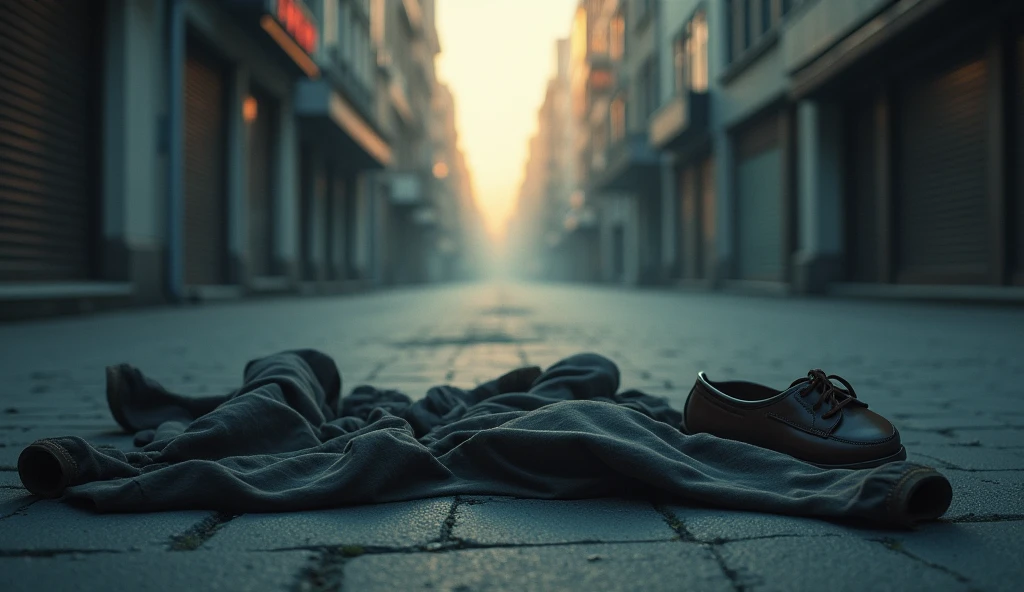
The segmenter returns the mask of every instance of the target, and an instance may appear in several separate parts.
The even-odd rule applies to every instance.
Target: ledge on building
[[[262,295],[265,294],[280,294],[292,292],[294,288],[294,285],[289,277],[285,276],[271,276],[269,277],[254,277],[250,279],[248,286],[251,292]]]
[[[708,94],[687,91],[676,94],[653,114],[649,121],[648,134],[650,143],[659,150],[680,150],[706,136],[709,128],[709,105]]]
[[[722,282],[722,292],[737,294],[765,296],[778,296],[782,297],[789,296],[793,293],[792,287],[787,283],[779,281],[751,280],[734,280],[726,280]]]
[[[682,291],[710,291],[714,289],[714,284],[712,280],[708,279],[682,278],[677,278],[670,281],[669,286]]]
[[[832,296],[843,297],[916,300],[958,303],[978,303],[1019,304],[1024,303],[1024,286],[976,286],[954,285],[916,285],[894,284],[852,283],[835,283],[829,285],[827,293]]]
[[[369,279],[361,279],[359,280],[308,281],[301,282],[299,286],[299,290],[302,295],[311,296],[325,296],[366,292],[370,290],[374,287],[373,281]]]
[[[185,295],[187,300],[195,302],[214,302],[240,299],[244,296],[245,292],[241,286],[235,285],[199,285],[185,287]]]
[[[719,77],[719,82],[723,85],[728,84],[737,78],[744,71],[779,43],[779,28],[777,27],[765,34],[759,39],[741,55],[726,67]]]
[[[25,283],[0,283],[0,320],[8,321],[71,314],[77,314],[126,306],[132,301],[136,294],[135,288],[132,283],[110,282],[62,282],[42,283],[29,282]]]

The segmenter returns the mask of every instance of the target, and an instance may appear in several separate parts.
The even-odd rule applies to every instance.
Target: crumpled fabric
[[[934,469],[908,462],[894,462],[868,470],[820,469],[782,453],[705,434],[685,435],[678,428],[682,416],[663,399],[635,391],[619,392],[619,371],[613,362],[597,354],[578,354],[552,365],[524,392],[502,392],[496,379],[471,390],[439,385],[415,402],[402,393],[361,385],[342,398],[340,377],[332,360],[320,352],[305,350],[279,353],[247,364],[243,386],[210,412],[188,423],[176,418],[138,436],[146,446],[131,452],[95,447],[79,437],[48,438],[44,445],[67,458],[65,500],[85,503],[101,513],[201,509],[231,513],[296,511],[454,495],[490,495],[545,499],[654,496],[724,508],[834,519],[852,519],[877,525],[902,527],[939,517],[949,507],[949,482]],[[20,469],[26,482],[26,472],[49,470],[30,462]]]

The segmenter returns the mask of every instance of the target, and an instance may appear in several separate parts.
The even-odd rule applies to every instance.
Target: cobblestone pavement
[[[1024,310],[858,301],[781,299],[600,288],[482,284],[397,290],[342,298],[262,300],[192,308],[137,311],[0,326],[0,571],[4,590],[406,590],[788,590],[847,589],[1012,590],[1024,575]],[[462,497],[289,514],[227,516],[205,512],[176,512],[142,515],[96,515],[58,502],[36,500],[23,490],[14,467],[21,447],[42,436],[75,435],[130,448],[130,437],[118,434],[103,399],[103,366],[124,360],[135,363],[169,386],[201,395],[233,387],[247,359],[291,347],[318,347],[337,357],[348,387],[364,381],[420,394],[437,382],[469,386],[523,363],[546,365],[580,349],[600,352],[619,362],[625,387],[639,387],[681,405],[699,369],[715,378],[740,377],[784,387],[814,366],[846,377],[872,406],[898,423],[912,459],[942,468],[954,484],[955,500],[945,519],[915,531],[880,531],[821,521],[675,505],[668,507],[623,500],[549,501]]]

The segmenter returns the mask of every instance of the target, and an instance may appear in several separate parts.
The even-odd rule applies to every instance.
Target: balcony
[[[587,193],[595,193],[611,191],[642,192],[657,186],[660,182],[660,156],[648,142],[648,134],[644,132],[630,134],[610,147],[605,154],[605,166],[599,171],[592,168]]]
[[[387,167],[392,159],[391,147],[381,136],[373,121],[364,116],[350,100],[336,90],[326,79],[314,80],[300,80],[296,86],[295,99],[295,111],[300,120],[300,126],[312,137],[318,138],[345,156],[355,169],[377,169]]]
[[[658,150],[672,151],[685,149],[689,145],[706,137],[709,130],[709,94],[687,91],[676,94],[653,114],[650,120],[648,135],[650,143]]]
[[[407,88],[404,77],[398,69],[392,67],[390,72],[391,74],[388,86],[388,94],[395,109],[406,126],[409,126],[415,123],[415,115],[412,110],[408,96]]]
[[[401,0],[402,5],[407,24],[412,32],[417,34],[422,32],[423,22],[422,11],[419,0]]]

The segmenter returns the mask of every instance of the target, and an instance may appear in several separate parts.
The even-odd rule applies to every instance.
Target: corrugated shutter
[[[714,255],[716,251],[714,242],[716,236],[715,223],[715,190],[714,161],[710,157],[701,163],[700,185],[701,203],[699,208],[701,220],[701,238],[702,242],[700,260],[699,277],[704,278],[710,276],[709,271],[714,267]]]
[[[1024,281],[1024,36],[1018,39],[1017,72],[1017,104],[1016,117],[1018,130],[1016,135],[1017,141],[1015,145],[1017,156],[1017,163],[1016,167],[1017,173],[1017,216],[1015,232],[1017,239],[1017,263],[1018,277]]]
[[[97,7],[93,2],[4,1],[0,13],[0,281],[85,279],[91,277],[95,213],[93,156],[101,149],[95,129],[99,73],[92,15]]]
[[[223,72],[215,66],[197,55],[189,55],[186,62],[185,81],[185,157],[184,270],[186,283],[190,285],[211,285],[223,283],[226,253],[225,228],[226,207],[225,158],[225,144],[226,136],[224,110],[225,93]]]
[[[955,68],[911,82],[903,92],[900,112],[901,126],[898,178],[899,233],[898,231],[900,279],[908,282],[969,283],[986,281],[991,263],[990,220],[991,213],[987,193],[988,156],[987,101],[986,90],[988,73],[985,60],[979,59]]]
[[[782,255],[783,236],[782,229],[782,161],[779,143],[779,123],[777,117],[770,117],[744,133],[737,139],[737,162],[738,270],[740,279],[752,280],[781,281],[784,269]]]
[[[870,100],[858,100],[852,104],[848,111],[847,128],[847,162],[850,167],[847,179],[847,198],[846,202],[848,227],[849,278],[856,281],[875,282],[880,280],[879,259],[879,244],[877,180],[877,127],[875,119],[875,102]]]
[[[681,227],[680,256],[682,264],[682,278],[698,278],[698,262],[700,254],[700,224],[698,208],[698,189],[697,171],[694,166],[687,166],[683,171],[680,177],[681,209]]]
[[[326,218],[328,183],[328,172],[318,150],[308,147],[303,149],[302,164],[302,219],[301,224],[302,234],[300,238],[303,249],[303,278],[308,281],[317,281],[322,279],[325,270],[327,250]]]
[[[274,164],[273,151],[274,123],[277,117],[277,110],[275,102],[265,94],[253,89],[252,96],[257,106],[257,115],[250,128],[248,202],[249,234],[249,263],[251,273],[255,276],[269,276],[272,272],[273,240],[272,226],[274,202],[273,196]]]

